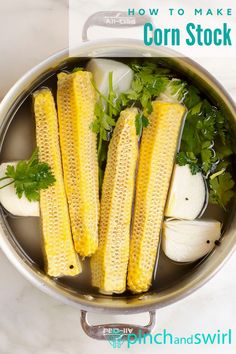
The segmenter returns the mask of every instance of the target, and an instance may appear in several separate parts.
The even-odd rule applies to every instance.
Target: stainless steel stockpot
[[[224,229],[221,246],[216,248],[208,257],[194,267],[188,275],[170,286],[158,291],[154,287],[147,293],[140,295],[106,296],[83,289],[76,290],[47,276],[27,255],[15,239],[13,230],[9,227],[4,210],[0,210],[0,245],[3,251],[15,267],[38,288],[64,303],[74,305],[81,310],[81,324],[86,333],[93,338],[106,339],[105,328],[117,328],[122,329],[130,326],[135,334],[140,329],[144,332],[152,331],[155,321],[155,310],[177,301],[190,294],[203,285],[218,271],[234,251],[236,247],[236,218],[235,203]],[[236,138],[236,107],[221,85],[205,70],[190,59],[179,56],[163,48],[145,47],[141,41],[128,39],[108,39],[106,40],[87,41],[78,48],[78,58],[104,57],[134,57],[163,59],[168,66],[190,80],[205,93],[210,100],[217,103],[231,121]],[[8,128],[15,114],[26,98],[34,89],[67,65],[70,60],[68,51],[64,50],[52,56],[35,67],[24,75],[9,91],[1,103],[0,108],[0,148],[2,148]],[[87,322],[87,311],[115,314],[130,314],[148,311],[150,315],[150,323],[146,326],[139,326],[120,324],[112,324],[92,326]],[[85,40],[87,39],[87,29],[92,24],[103,25],[104,13],[93,16],[86,24],[83,35]],[[123,24],[115,24],[116,27]]]

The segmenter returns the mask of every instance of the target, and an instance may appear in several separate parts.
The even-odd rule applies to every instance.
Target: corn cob
[[[157,253],[164,210],[175,157],[181,128],[185,111],[184,105],[154,101],[153,104],[153,111],[149,118],[150,125],[144,129],[141,142],[139,163],[136,186],[136,191],[134,217],[130,248],[130,257],[128,269],[128,287],[132,292],[137,293],[146,291],[150,288]]]
[[[34,107],[36,126],[36,139],[39,152],[39,157],[41,161],[49,164],[55,177],[56,181],[54,185],[40,192],[40,211],[42,222],[42,227],[44,242],[46,265],[46,271],[50,276],[75,275],[81,272],[81,265],[74,248],[70,226],[69,214],[64,185],[58,134],[58,126],[56,109],[53,97],[49,89],[43,89],[34,93]]]
[[[90,127],[95,118],[94,111],[96,100],[96,94],[93,86],[91,82],[92,74],[88,72],[81,71],[70,74],[61,73],[58,77],[58,89],[57,96],[60,138],[65,185],[69,206],[70,217],[73,237],[76,251],[83,257],[92,255],[96,250],[98,243],[98,225],[99,203],[98,170],[96,139],[96,135],[91,131]]]
[[[102,190],[101,207],[101,215],[99,229],[99,244],[97,252],[91,257],[92,285],[99,288],[101,293],[122,293],[126,288],[126,279],[129,251],[130,225],[132,205],[134,189],[135,173],[138,151],[138,139],[135,126],[135,118],[138,110],[134,108],[130,108],[122,112],[117,123],[109,146],[107,164],[105,172]]]

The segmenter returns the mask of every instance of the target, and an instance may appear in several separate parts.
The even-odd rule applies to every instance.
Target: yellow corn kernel
[[[132,228],[130,248],[130,256],[128,268],[128,287],[132,292],[137,293],[146,291],[150,288],[160,238],[160,234],[168,191],[181,129],[185,112],[185,108],[180,104],[169,103],[156,101],[153,104],[153,111],[149,117],[149,126],[143,130],[141,145],[137,178],[133,228]]]
[[[46,266],[46,272],[51,276],[56,277],[66,275],[78,275],[81,271],[81,265],[74,248],[70,226],[68,207],[64,185],[58,134],[58,126],[56,109],[53,97],[49,89],[43,89],[34,93],[34,109],[36,125],[36,139],[39,152],[40,161],[45,162],[49,164],[55,177],[56,181],[54,185],[40,192],[40,212],[44,242]]]
[[[58,82],[57,101],[58,107],[59,129],[65,185],[68,202],[73,238],[76,251],[83,257],[92,255],[96,250],[98,243],[99,192],[98,179],[97,143],[96,134],[92,132],[90,127],[95,118],[94,112],[96,101],[96,93],[91,81],[92,79],[92,74],[84,71],[80,71],[70,74],[61,73],[58,77]]]
[[[101,293],[123,293],[126,289],[126,280],[129,250],[130,230],[131,213],[134,190],[135,174],[138,152],[138,139],[135,126],[135,118],[138,110],[134,108],[130,108],[122,111],[118,120],[109,146],[107,162],[102,189],[101,206],[101,215],[99,229],[99,244],[97,252],[91,257],[92,285],[99,288]]]

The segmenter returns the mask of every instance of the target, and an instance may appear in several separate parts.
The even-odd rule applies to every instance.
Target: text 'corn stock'
[[[138,112],[136,108],[130,108],[121,112],[121,114],[118,120],[109,146],[107,163],[103,182],[101,204],[101,216],[99,230],[99,246],[97,252],[91,258],[92,282],[93,286],[98,287],[102,293],[123,293],[126,289],[126,279],[129,251],[131,215],[135,180],[135,174],[138,152],[138,139],[135,126],[135,118]]]
[[[181,129],[185,113],[185,106],[178,104],[155,101],[153,104],[153,111],[149,117],[149,126],[143,130],[141,142],[139,162],[136,186],[136,191],[133,226],[131,235],[130,252],[130,256],[128,270],[128,287],[132,292],[137,293],[143,292],[148,290],[151,284],[160,237],[164,211],[166,201],[177,148]]]
[[[51,276],[56,277],[66,275],[78,275],[81,271],[81,265],[74,249],[70,225],[69,213],[63,179],[63,175],[61,161],[61,157],[58,134],[58,123],[54,100],[52,95],[49,89],[42,89],[34,93],[34,109],[36,125],[36,139],[39,152],[39,157],[42,162],[46,162],[51,168],[56,180],[54,185],[44,190],[40,190],[40,210],[44,243],[46,263],[46,272]]]
[[[76,251],[83,257],[92,255],[96,250],[98,243],[99,194],[98,177],[97,142],[96,134],[89,128],[95,119],[94,110],[96,102],[96,93],[91,81],[92,79],[92,74],[84,71],[79,71],[71,74],[62,73],[58,75],[58,86],[57,97],[59,124],[60,139],[66,192],[68,200],[72,231]]]

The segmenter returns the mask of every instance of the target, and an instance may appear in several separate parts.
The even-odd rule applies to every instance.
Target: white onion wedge
[[[184,166],[175,165],[170,186],[168,198],[165,211],[165,216],[180,219],[193,220],[201,216],[205,210],[207,206],[208,202],[208,189],[205,180],[203,176],[200,172],[194,175],[193,176],[188,165]]]
[[[163,228],[162,248],[167,257],[177,262],[192,262],[206,255],[213,249],[215,245],[215,241],[219,240],[221,236],[221,223],[215,220],[205,220],[203,219],[191,221],[183,220],[168,219],[164,221]]]
[[[94,81],[98,89],[103,95],[107,95],[109,90],[109,72],[113,73],[112,77],[113,79],[113,87],[114,91],[118,94],[126,91],[131,88],[131,83],[133,79],[133,72],[131,68],[125,64],[120,62],[108,59],[101,59],[91,59],[87,65],[86,70],[93,73]]]
[[[0,202],[5,209],[11,214],[17,216],[34,216],[39,217],[39,203],[37,202],[31,202],[23,195],[21,199],[17,195],[13,184],[1,189],[0,190]],[[17,162],[11,162],[7,163],[2,163],[0,166],[0,178],[4,177],[6,169],[8,165],[12,165],[16,166]],[[2,186],[11,181],[12,180],[2,180],[4,181],[0,181],[0,186]]]

